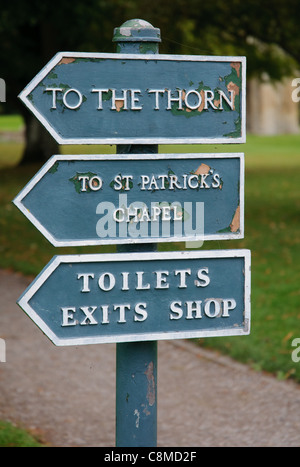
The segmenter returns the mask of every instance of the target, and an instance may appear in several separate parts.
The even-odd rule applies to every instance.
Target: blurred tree
[[[113,29],[129,19],[136,18],[144,19],[161,29],[162,41],[160,48],[161,53],[233,55],[246,55],[248,76],[254,75],[261,76],[266,72],[271,79],[278,79],[291,73],[300,63],[300,27],[299,0],[231,0],[227,2],[220,0],[203,1],[199,0],[75,0],[61,0],[56,4],[47,0],[10,0],[6,2],[2,1],[0,16],[0,51],[1,77],[5,79],[7,84],[7,105],[13,106],[23,115],[26,126],[26,145],[23,162],[45,159],[59,150],[52,138],[18,100],[16,96],[52,57],[56,52],[65,50],[111,52],[115,50],[112,41]]]
[[[271,79],[280,79],[288,74],[300,64],[300,36],[298,32],[300,28],[300,7],[299,0],[235,0],[227,1],[221,0],[211,0],[207,2],[196,0],[165,0],[160,6],[158,0],[151,0],[152,13],[147,11],[149,21],[155,22],[155,26],[161,28],[163,41],[161,51],[171,53],[230,55],[246,55],[248,76],[254,75],[259,76],[267,72]]]
[[[91,0],[87,1],[77,0],[61,0],[56,4],[47,0],[30,0],[26,2],[19,0],[11,0],[1,5],[0,18],[0,38],[1,46],[0,51],[1,77],[5,79],[7,88],[6,105],[12,107],[24,117],[26,142],[22,163],[27,163],[45,160],[55,153],[59,153],[58,145],[37,120],[16,97],[20,92],[52,57],[59,51],[68,50],[74,51],[87,49],[87,51],[113,51],[112,38],[112,24],[119,24],[120,17],[114,18],[114,6],[111,1],[99,0]]]

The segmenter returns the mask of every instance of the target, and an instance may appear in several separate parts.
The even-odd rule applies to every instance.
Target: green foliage
[[[33,436],[26,431],[22,429],[17,427],[10,423],[5,421],[0,421],[0,447],[43,447],[43,445]]]
[[[33,0],[25,3],[21,0],[13,0],[1,6],[0,37],[1,44],[0,55],[3,78],[7,80],[7,106],[19,106],[16,96],[33,77],[57,52],[62,50],[110,52],[114,51],[112,39],[114,29],[130,18],[143,18],[161,29],[162,43],[160,48],[162,53],[213,54],[239,54],[246,55],[248,59],[248,73],[259,75],[267,71],[272,78],[276,79],[290,73],[291,69],[300,64],[299,5],[297,0],[260,1],[256,0],[247,1],[235,0],[228,2],[221,0],[213,0],[209,2],[170,0],[148,2],[137,0],[91,0],[87,2],[80,0],[73,0],[71,8],[69,0],[60,0],[59,7],[54,7],[53,2]],[[20,111],[24,111],[20,105]]]

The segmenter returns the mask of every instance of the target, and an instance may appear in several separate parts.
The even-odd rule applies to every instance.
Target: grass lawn
[[[0,421],[0,447],[44,447],[35,437],[30,434],[25,430],[15,426],[8,422]]]
[[[160,152],[244,152],[246,169],[245,186],[245,239],[241,240],[205,242],[202,249],[225,249],[248,248],[252,253],[252,323],[250,336],[213,338],[201,339],[198,343],[227,354],[238,360],[249,364],[255,369],[271,372],[281,378],[293,378],[300,383],[300,363],[294,363],[291,358],[293,338],[300,337],[300,162],[300,134],[271,137],[261,137],[249,135],[245,145],[201,146],[160,146]],[[0,192],[0,267],[20,271],[26,274],[37,275],[54,254],[114,252],[115,247],[54,248],[14,206],[11,201],[37,171],[39,166],[18,167],[14,165],[20,156],[23,145],[4,141],[0,145],[0,173],[1,177]],[[115,147],[70,147],[62,147],[62,153],[115,152]],[[160,244],[158,249],[185,249],[185,243],[179,244]]]

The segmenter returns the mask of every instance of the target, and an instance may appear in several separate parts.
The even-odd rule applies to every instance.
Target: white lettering
[[[220,104],[219,109],[223,110],[223,98],[227,104],[228,104],[232,111],[233,109],[234,111],[234,95],[233,91],[229,91],[230,95],[230,100],[221,89],[220,91],[219,89],[220,100]]]
[[[200,188],[210,188],[208,184],[207,186],[206,180],[205,182],[206,178],[210,175],[208,174],[202,174],[200,175],[201,179],[201,183]]]
[[[202,319],[202,310],[208,318],[229,317],[229,311],[233,310],[236,306],[236,301],[232,298],[230,299],[206,299],[203,304],[202,300],[186,301],[183,305],[181,301],[172,301],[170,305],[170,309],[169,320],[177,320],[183,317],[184,313],[183,307],[185,306],[185,319],[189,320],[194,319]]]
[[[197,276],[199,280],[195,280],[195,285],[198,287],[205,287],[210,283],[210,279],[208,275],[209,271],[208,268],[203,268],[199,270],[198,269]]]
[[[212,188],[218,188],[220,185],[220,175],[216,173],[213,177]]]
[[[137,281],[137,285],[136,290],[145,290],[150,289],[150,285],[149,283],[145,284],[143,284],[143,278],[144,272],[140,271],[138,271],[137,273],[136,271]]]
[[[47,88],[46,87],[45,92],[52,92],[52,109],[56,109],[56,101],[57,95],[56,97],[57,92],[61,92],[64,90],[61,88]]]
[[[80,181],[82,181],[81,187],[81,191],[83,192],[87,191],[87,181],[89,180],[89,176],[87,176],[81,175],[83,176],[79,176],[78,179]]]
[[[214,318],[220,313],[220,305],[219,300],[210,299],[206,301],[206,302],[204,305],[204,311],[207,317]],[[213,307],[210,306],[213,305]],[[215,309],[212,309],[213,308]]]
[[[104,291],[109,291],[113,289],[115,285],[116,281],[114,276],[112,273],[108,273],[108,272],[100,275],[98,282],[99,288]],[[106,279],[107,277],[108,281],[108,285],[105,285]]]
[[[145,175],[141,175],[142,181],[141,190],[145,190],[146,188],[145,189],[145,184],[148,184],[150,180],[149,176]]]
[[[129,290],[128,282],[129,272],[123,272],[121,273],[123,281],[122,284],[122,289],[120,290]]]
[[[172,92],[171,90],[167,90],[167,95],[168,101],[167,110],[171,110],[172,108],[171,102],[178,102],[178,110],[182,110],[183,109],[182,104],[183,104],[182,97],[182,92],[184,92],[180,89],[177,90],[178,96],[176,97],[172,97]]]
[[[83,286],[81,290],[81,292],[90,292],[89,282],[89,278],[95,279],[94,278],[94,273],[84,273],[80,274],[77,274],[77,279],[79,279],[83,278]]]
[[[97,191],[101,189],[102,187],[102,180],[100,177],[96,176],[91,177],[83,175],[80,175],[78,178],[79,181],[82,181],[81,188],[81,192],[85,192],[87,191],[87,187],[89,187],[89,189],[93,191]]]
[[[123,190],[127,191],[130,190],[130,181],[134,178],[132,177],[134,176],[130,175],[125,176],[120,174],[114,178],[115,186],[114,184],[114,189],[118,191],[119,190]]]
[[[118,323],[126,323],[126,309],[129,310],[130,310],[130,304],[124,304],[120,305],[114,305],[114,311],[117,311],[119,308],[119,318]]]
[[[175,313],[175,316],[174,314],[170,314],[169,316],[170,320],[175,320],[179,319],[183,316],[183,312],[181,308],[181,301],[175,302],[177,301],[170,303],[170,309],[172,313]]]
[[[224,299],[223,302],[223,310],[222,317],[229,317],[229,311],[235,309],[236,305],[236,301],[233,299]]]
[[[109,320],[108,316],[109,312],[109,306],[107,305],[102,305],[102,320],[101,324],[109,324]]]
[[[90,325],[98,324],[94,317],[92,316],[95,311],[98,308],[95,306],[84,306],[79,308],[84,312],[85,318],[80,324],[81,325],[85,325],[92,324]]]
[[[102,96],[103,92],[108,93],[109,91],[109,89],[93,89],[90,91],[95,93],[98,92],[98,108],[96,109],[101,110],[103,109]]]
[[[82,95],[79,90],[74,89],[70,89],[64,93],[63,98],[63,102],[65,106],[69,109],[74,110],[78,108],[79,108],[82,103]],[[76,103],[72,105],[67,103],[67,97],[70,93],[74,93],[76,94],[78,99],[77,103]]]
[[[208,108],[208,102],[210,105],[213,109],[217,109],[213,102],[214,96],[214,92],[210,90],[204,90],[204,102],[205,102],[204,106],[204,110],[207,110]]]
[[[145,92],[149,96],[154,95],[153,102],[153,110],[158,111],[162,109],[171,110],[175,103],[177,110],[183,110],[183,103],[187,111],[191,111],[211,108],[215,110],[219,109],[223,111],[223,101],[227,104],[231,110],[234,110],[234,101],[235,93],[232,89],[227,96],[223,90],[217,90],[219,99],[216,100],[214,91],[209,89],[205,89],[200,92],[195,89],[186,90],[178,88],[174,89],[148,89],[144,91],[140,89],[93,88],[90,91],[91,94],[96,94],[95,107],[99,112],[106,108],[118,112],[122,110],[142,111],[143,107],[143,99]],[[51,109],[56,109],[58,101],[63,103],[65,107],[71,110],[75,110],[79,108],[86,99],[78,89],[74,88],[65,89],[58,87],[47,87],[44,92],[51,93]],[[299,102],[300,98],[299,92],[300,88],[299,86],[300,78],[295,78],[292,83],[293,86],[298,86],[292,93],[292,98],[294,102]]]
[[[147,305],[146,303],[138,303],[135,307],[135,312],[134,321],[139,322],[145,321],[147,318],[148,314],[146,309]]]
[[[173,187],[180,189],[181,189],[181,187],[179,183],[178,182],[178,177],[175,175],[171,175],[169,176],[170,180],[170,184],[169,189],[172,190],[175,188]]]
[[[76,311],[76,308],[74,307],[62,307],[61,309],[63,314],[62,319],[62,326],[73,326],[77,324],[77,323],[73,316]]]
[[[192,189],[198,188],[199,184],[198,174],[197,176],[196,174],[191,176],[188,179],[188,186]],[[191,182],[192,180],[196,180],[196,184],[192,184]]]
[[[142,110],[142,105],[138,106],[137,107],[136,103],[139,103],[139,97],[138,97],[134,94],[138,93],[141,94],[141,91],[136,89],[132,89],[131,92],[131,110]]]
[[[154,110],[158,110],[160,109],[159,104],[159,94],[164,94],[164,90],[162,89],[150,89],[152,90],[148,90],[148,92],[149,94],[154,93],[155,95],[155,105]]]
[[[179,288],[185,288],[187,287],[186,282],[186,277],[187,275],[191,275],[191,269],[187,269],[183,270],[175,270],[174,272],[175,276],[179,274],[180,278],[180,283],[178,287]]]
[[[201,311],[201,307],[202,301],[200,300],[196,300],[198,301],[187,301],[186,304],[186,318],[184,319],[193,319],[193,312],[195,312],[195,318],[197,319],[202,318]]]
[[[123,89],[122,92],[122,97],[116,97],[116,89],[111,89],[112,93],[112,103],[111,110],[120,110],[121,107],[124,110],[128,110],[127,103],[127,91],[129,90]],[[117,108],[116,103],[118,103],[118,107]]]
[[[97,176],[94,176],[90,178],[89,183],[89,188],[93,191],[97,191],[101,189],[102,187],[102,180],[101,178]]]
[[[167,282],[166,284],[167,277],[165,276],[169,276],[169,271],[156,271],[155,273],[157,277],[156,287],[154,288],[159,289],[165,289],[169,288],[169,284]]]
[[[184,100],[186,107],[192,110],[199,108],[202,102],[202,98],[199,92],[195,90],[191,90],[187,92]],[[190,95],[195,95],[197,99],[193,99],[195,102],[195,104],[188,103],[188,99]]]

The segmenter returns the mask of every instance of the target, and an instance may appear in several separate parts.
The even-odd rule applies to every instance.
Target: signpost
[[[53,156],[19,194],[13,202],[54,246],[117,244],[117,254],[55,256],[19,299],[18,303],[54,344],[62,346],[117,342],[116,409],[116,446],[156,446],[157,426],[157,340],[212,336],[247,335],[250,331],[250,252],[246,250],[192,251],[161,253],[155,251],[158,242],[244,238],[244,154],[158,154],[158,144],[207,143],[245,143],[245,90],[246,62],[244,57],[221,57],[158,55],[159,30],[143,20],[132,20],[115,29],[113,40],[117,43],[118,54],[58,53],[20,94],[20,98],[60,144],[117,144],[117,156],[88,155],[70,156]]]
[[[220,240],[224,239],[243,238],[244,224],[244,154],[160,154],[130,155],[113,156],[89,155],[67,156],[53,156],[18,195],[14,201],[17,206],[54,246],[68,246],[189,241]]]

